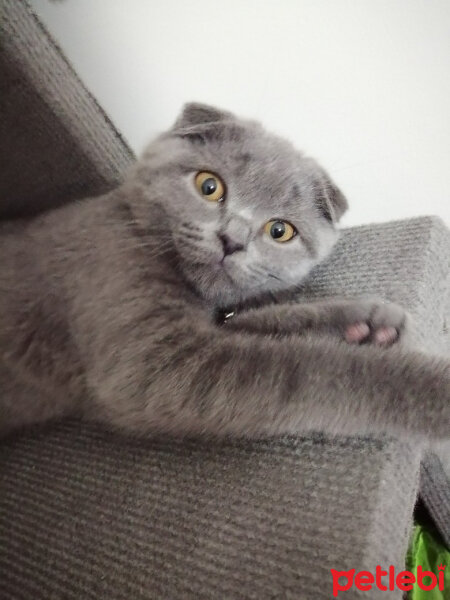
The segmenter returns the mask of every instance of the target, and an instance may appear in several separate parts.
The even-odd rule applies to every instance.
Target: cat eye
[[[205,199],[211,202],[221,202],[224,200],[225,192],[225,186],[221,179],[216,175],[210,172],[202,171],[195,176],[195,184],[198,191]]]
[[[287,242],[294,238],[298,231],[289,222],[281,220],[270,220],[264,227],[264,232],[268,235],[275,241],[280,243]]]

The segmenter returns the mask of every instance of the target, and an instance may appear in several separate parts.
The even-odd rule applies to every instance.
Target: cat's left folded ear
[[[327,220],[332,223],[337,223],[348,208],[348,204],[347,200],[339,188],[332,180],[325,170],[319,167],[319,172],[315,182],[315,190],[316,202],[320,212],[325,218]]]

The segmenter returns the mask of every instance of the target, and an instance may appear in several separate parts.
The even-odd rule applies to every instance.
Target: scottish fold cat
[[[4,433],[28,424],[75,414],[134,434],[223,435],[261,436],[318,430],[333,434],[374,433],[443,437],[449,434],[450,366],[447,360],[428,357],[407,348],[408,317],[400,306],[371,299],[337,299],[298,304],[287,295],[332,249],[338,235],[336,226],[348,203],[320,165],[255,123],[206,105],[188,104],[172,128],[152,142],[118,189],[104,196],[77,202],[25,221],[0,225],[0,431]]]

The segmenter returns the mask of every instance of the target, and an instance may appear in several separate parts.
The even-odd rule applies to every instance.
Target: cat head
[[[142,187],[146,201],[140,208],[140,219],[152,224],[152,209],[164,215],[164,236],[173,243],[182,274],[204,299],[217,306],[236,304],[264,293],[287,289],[299,284],[312,267],[328,254],[337,238],[336,224],[348,206],[345,198],[323,169],[314,161],[295,150],[289,142],[266,132],[259,123],[240,119],[228,112],[200,104],[187,104],[172,129],[162,135],[148,147],[136,169],[136,175]]]

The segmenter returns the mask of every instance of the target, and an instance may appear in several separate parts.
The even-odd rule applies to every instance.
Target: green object
[[[417,576],[417,567],[421,564],[423,571],[430,571],[437,575],[439,573],[438,569],[438,565],[445,565],[444,578],[444,590],[440,591],[437,585],[434,590],[427,591],[421,590],[415,582],[413,589],[408,594],[408,600],[450,600],[450,553],[445,547],[429,529],[421,524],[417,524],[414,529],[413,535],[407,557],[407,569]],[[426,578],[424,584],[430,584],[430,579]]]

